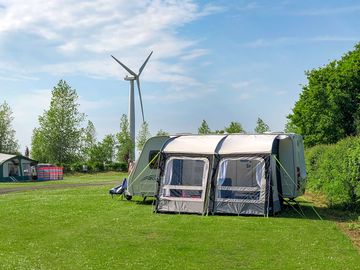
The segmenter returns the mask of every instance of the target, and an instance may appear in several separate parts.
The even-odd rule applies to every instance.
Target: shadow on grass
[[[338,222],[348,222],[357,221],[360,214],[355,212],[346,211],[338,209],[333,209],[323,205],[317,205],[310,201],[308,201],[303,198],[299,198],[299,200],[297,200],[298,204],[292,203],[288,204],[284,204],[282,209],[280,213],[275,214],[275,219],[276,217],[283,218],[294,218],[298,219],[301,218],[315,220],[326,220]],[[139,197],[133,197],[132,200],[128,201],[121,196],[114,196],[114,199],[121,201],[125,201],[133,203],[140,205],[154,205],[156,201],[155,197],[146,197],[146,199]]]
[[[289,205],[284,205],[284,207],[280,213],[275,216],[286,218],[303,218],[307,219],[320,220],[320,216],[322,220],[327,220],[337,222],[351,222],[358,219],[359,213],[329,208],[325,206],[314,206],[314,203],[302,200],[300,200],[298,205],[292,203]]]

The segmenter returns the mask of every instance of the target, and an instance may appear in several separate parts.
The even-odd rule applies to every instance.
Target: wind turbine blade
[[[132,71],[132,70],[122,63],[117,59],[113,56],[111,55],[112,58],[117,62],[126,70],[132,75],[136,77],[137,76],[135,72]]]
[[[143,105],[142,101],[142,97],[140,87],[140,82],[138,76],[136,79],[139,95],[140,101],[142,114],[143,122],[145,122],[144,115]]]
[[[139,77],[145,67],[153,52],[152,50],[151,52],[141,67],[140,67],[138,75]]]

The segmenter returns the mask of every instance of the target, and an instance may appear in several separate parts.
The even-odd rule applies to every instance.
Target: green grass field
[[[111,185],[106,181],[120,179],[121,175],[76,176],[57,183],[107,182],[102,186],[76,187],[61,189],[44,189],[0,195],[0,269],[162,269],[360,269],[360,254],[348,237],[331,221],[320,221],[308,206],[303,207],[307,218],[302,218],[290,209],[283,212],[281,216],[268,218],[258,217],[180,215],[153,214],[151,203],[143,204],[140,199],[131,202],[111,198],[107,193]],[[0,189],[8,186],[10,184],[1,184]]]

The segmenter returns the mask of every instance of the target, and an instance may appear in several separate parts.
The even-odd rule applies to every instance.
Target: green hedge
[[[330,206],[351,209],[360,210],[360,137],[348,137],[333,145],[320,145],[307,149],[305,153],[308,176],[308,182],[307,186],[308,190],[325,194],[326,197]]]
[[[97,172],[112,171],[127,172],[128,170],[128,164],[126,163],[117,163],[119,162],[107,163],[105,164],[101,162],[76,162],[78,163],[68,164],[61,164],[64,168],[64,172],[70,173],[75,172],[84,172],[83,164],[87,166],[87,172],[92,173]]]

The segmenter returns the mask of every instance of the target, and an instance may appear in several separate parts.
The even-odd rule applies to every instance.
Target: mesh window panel
[[[246,157],[231,159],[225,159],[220,162],[219,172],[217,180],[217,190],[216,197],[223,199],[254,200],[259,200],[260,196],[261,184],[262,180],[264,177],[264,160],[260,158]]]
[[[161,196],[165,197],[182,198],[203,199],[203,191],[205,188],[207,176],[208,164],[208,160],[204,158],[190,158],[183,157],[179,158],[172,158],[167,162],[164,176],[162,180]]]

